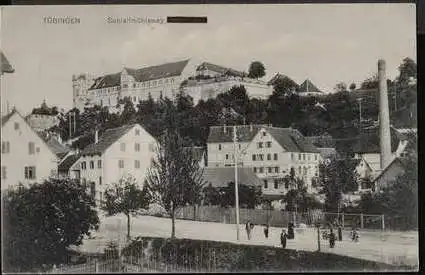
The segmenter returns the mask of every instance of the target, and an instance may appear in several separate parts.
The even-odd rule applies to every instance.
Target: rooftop
[[[206,167],[203,171],[203,177],[206,182],[207,187],[210,183],[212,187],[225,187],[231,182],[235,182],[235,167]],[[261,186],[262,184],[261,180],[254,173],[251,168],[238,167],[238,183],[250,186]]]
[[[80,155],[78,154],[74,154],[67,156],[58,166],[58,170],[61,172],[68,172],[69,170],[72,166],[80,157]]]
[[[133,128],[137,124],[132,124],[128,125],[125,125],[120,127],[109,129],[104,132],[101,137],[99,137],[98,143],[94,143],[90,144],[84,148],[84,149],[81,153],[81,155],[90,155],[101,154],[105,152],[109,147],[117,141],[125,134]]]
[[[298,92],[303,93],[324,93],[318,89],[309,79],[306,79],[300,86],[298,90]]]
[[[1,74],[6,73],[14,73],[15,70],[14,69],[9,62],[1,50],[0,52],[1,70]]]
[[[196,71],[207,70],[205,69],[209,70],[223,74],[231,75],[240,77],[244,77],[245,75],[245,73],[237,70],[231,69],[233,68],[228,68],[218,65],[206,62],[204,62],[198,66],[196,70]]]

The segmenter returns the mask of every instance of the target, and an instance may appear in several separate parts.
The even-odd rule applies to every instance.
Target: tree
[[[147,188],[154,201],[161,205],[170,215],[172,219],[172,228],[171,237],[175,239],[175,214],[178,209],[189,204],[193,204],[200,203],[202,192],[204,186],[203,171],[199,166],[198,159],[195,158],[191,150],[185,147],[184,141],[176,127],[175,107],[171,103],[167,103],[167,115],[165,119],[166,127],[164,133],[160,138],[155,150],[156,154],[148,171],[147,180]]]
[[[358,189],[357,177],[358,177],[355,171],[355,162],[349,159],[337,159],[334,157],[324,162],[319,165],[319,178],[318,176],[319,194],[325,195],[325,209],[329,212],[339,212],[341,206],[342,194],[354,191]]]
[[[45,265],[50,265],[63,263],[70,245],[81,245],[84,236],[90,236],[90,230],[98,230],[99,220],[93,198],[87,194],[83,185],[76,181],[65,179],[50,179],[42,183],[35,183],[28,187],[22,186],[16,189],[12,189],[1,193],[4,205],[3,212],[3,241],[4,255],[3,269],[10,272],[29,271],[38,269]]]
[[[262,62],[256,61],[255,61],[251,63],[249,67],[248,76],[249,78],[253,78],[257,79],[262,77],[265,76],[265,68]]]
[[[409,78],[417,79],[417,65],[415,61],[408,57],[407,57],[403,59],[402,64],[398,67],[399,71],[399,76],[398,76],[396,81],[402,86],[406,86],[409,82]]]
[[[340,82],[336,84],[335,89],[334,87],[335,92],[343,92],[347,91],[347,86],[344,82]]]
[[[274,83],[273,84],[273,93],[270,99],[272,101],[275,97],[279,97],[287,95],[295,91],[299,88],[299,85],[294,81],[290,78],[286,76],[282,76],[284,77],[278,77]]]
[[[356,84],[355,83],[351,83],[349,87],[350,91],[352,91],[356,89]]]
[[[135,178],[131,176],[121,178],[118,183],[116,183],[106,189],[105,194],[105,202],[102,208],[106,211],[108,215],[114,215],[119,213],[123,213],[127,218],[127,238],[130,239],[130,216],[137,214],[139,210],[148,208],[150,201],[149,193],[147,192],[146,188],[141,189]]]

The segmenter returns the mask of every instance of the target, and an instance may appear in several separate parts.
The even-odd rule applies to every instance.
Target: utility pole
[[[359,132],[361,131],[362,123],[361,125],[362,121],[362,107],[361,109],[362,105],[361,104],[363,99],[362,98],[358,98],[357,100],[359,103]]]
[[[235,155],[234,159],[235,163],[235,198],[236,218],[236,222],[237,238],[238,242],[240,240],[239,223],[239,203],[238,184],[238,170],[237,172],[238,163],[237,165],[238,159],[238,155],[237,136],[237,127],[235,126],[233,126],[234,138],[233,136],[234,145],[234,149]]]

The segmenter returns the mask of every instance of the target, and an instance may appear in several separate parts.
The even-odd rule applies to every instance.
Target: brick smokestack
[[[378,69],[379,91],[379,105],[380,139],[380,151],[381,149],[380,158],[380,163],[381,169],[385,169],[391,160],[391,149],[390,126],[389,110],[388,99],[387,87],[386,70],[386,66],[385,61],[381,59],[378,62]]]

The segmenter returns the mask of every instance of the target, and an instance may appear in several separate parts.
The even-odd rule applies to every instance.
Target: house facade
[[[113,109],[118,105],[120,101],[126,97],[130,98],[135,105],[141,100],[146,100],[150,96],[155,100],[167,97],[174,100],[178,92],[182,81],[189,76],[192,67],[189,59],[186,60],[147,67],[139,69],[123,68],[121,72],[110,74],[95,78],[91,75],[85,74],[79,77],[73,76],[73,88],[74,106],[81,111],[86,107],[96,105],[103,106],[107,106]]]
[[[309,192],[314,193],[316,190],[313,185],[313,178],[318,176],[320,159],[321,161],[320,151],[296,130],[289,128],[278,128],[265,125],[241,125],[236,127],[238,139],[237,148],[239,159],[238,164],[242,167],[249,167],[261,180],[263,184],[262,190],[264,194],[273,195],[283,195],[288,191],[290,187],[285,185],[283,179],[290,174],[292,168],[295,172],[295,176],[304,180]],[[218,126],[210,128],[210,135],[208,141],[208,167],[229,167],[234,166],[235,150],[233,139],[233,126]]]
[[[155,153],[156,140],[142,127],[138,124],[134,124],[106,130],[100,138],[95,138],[95,142],[87,146],[81,153],[80,157],[76,163],[71,166],[70,170],[75,170],[75,166],[80,168],[80,177],[82,182],[86,184],[90,191],[97,201],[103,201],[106,188],[111,184],[117,183],[123,178],[128,177],[132,177],[136,180],[138,184],[143,185],[146,175],[147,170],[150,166]]]
[[[1,171],[1,186],[2,190],[6,188],[20,184],[26,185],[37,182],[41,182],[49,177],[57,175],[57,170],[60,159],[48,144],[35,132],[18,111],[15,109],[10,113],[2,118],[2,136],[1,140],[2,144],[1,151],[2,156]]]
[[[375,187],[378,192],[389,185],[394,184],[397,178],[397,177],[401,175],[405,170],[405,165],[401,159],[397,157],[393,159],[393,160],[373,181]]]

